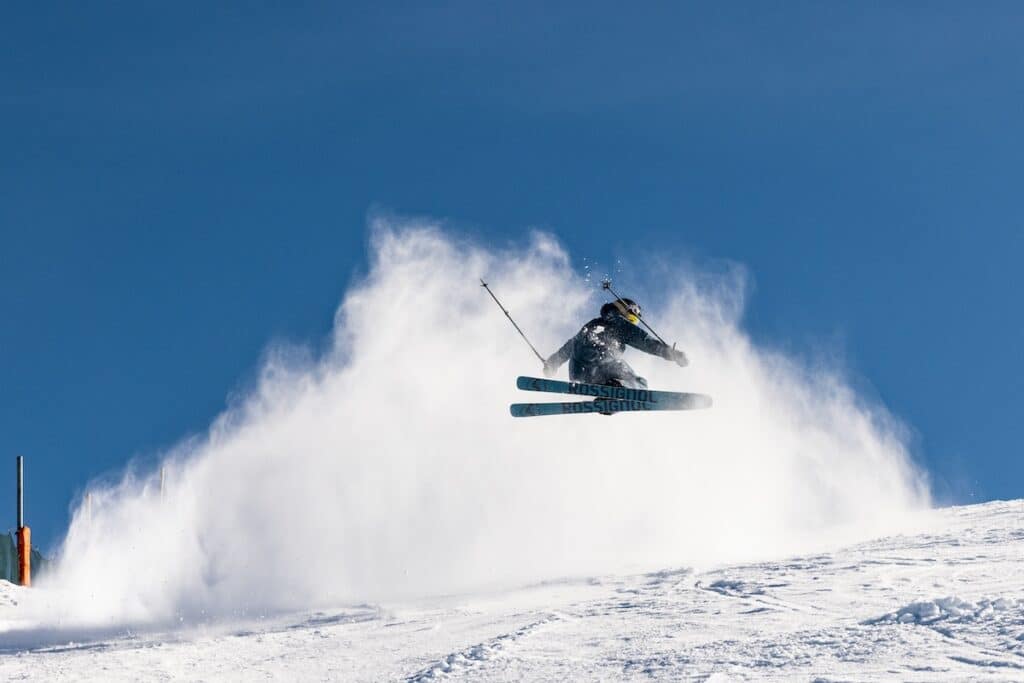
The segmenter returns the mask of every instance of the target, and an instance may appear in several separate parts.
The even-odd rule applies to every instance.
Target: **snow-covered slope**
[[[276,679],[301,680],[428,680],[439,678],[558,680],[638,678],[742,680],[1024,680],[1024,500],[936,510],[922,515],[919,533],[882,538],[833,552],[710,569],[670,568],[649,574],[565,579],[495,593],[444,597],[400,604],[342,605],[332,610],[286,615],[241,617],[229,621],[142,632],[68,632],[56,624],[29,624],[25,618],[26,602],[38,598],[7,583],[0,590],[0,679],[59,680]]]

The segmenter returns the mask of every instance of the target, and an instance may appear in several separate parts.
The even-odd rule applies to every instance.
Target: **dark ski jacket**
[[[638,326],[631,323],[616,312],[603,317],[596,318],[585,324],[581,330],[548,359],[547,364],[556,368],[562,365],[566,360],[570,361],[569,373],[571,378],[588,376],[596,366],[620,363],[622,355],[627,345],[670,360],[672,348],[651,336]]]

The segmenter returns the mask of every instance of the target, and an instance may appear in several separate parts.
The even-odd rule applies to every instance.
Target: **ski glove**
[[[674,348],[668,348],[666,354],[666,359],[674,362],[681,367],[684,367],[688,365],[688,360],[684,352],[681,351]]]
[[[552,378],[557,374],[558,366],[553,362],[550,359],[544,362],[543,373],[545,377]]]

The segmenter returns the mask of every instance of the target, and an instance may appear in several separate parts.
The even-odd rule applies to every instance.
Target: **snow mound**
[[[869,624],[902,623],[930,624],[945,620],[972,621],[991,618],[1000,613],[1009,614],[1017,612],[1024,616],[1024,601],[1012,598],[979,599],[976,603],[953,596],[930,600],[913,602],[895,611],[864,623]],[[1024,640],[1024,633],[1018,639]]]
[[[22,588],[6,580],[0,580],[0,604],[17,604],[15,596]]]

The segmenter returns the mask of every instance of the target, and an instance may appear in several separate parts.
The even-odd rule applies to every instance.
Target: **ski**
[[[652,404],[652,408],[631,408],[626,410],[680,410],[709,408],[712,404],[711,397],[703,394],[635,389],[621,387],[562,381],[520,376],[517,380],[517,387],[522,390],[590,396],[613,402],[630,402]],[[564,412],[601,412],[600,410],[590,411],[581,409]],[[518,405],[548,405],[559,406],[564,404],[515,404]],[[549,411],[538,414],[563,414],[560,412]]]
[[[510,405],[510,411],[513,417],[528,417],[554,415],[595,413],[600,414],[612,414],[622,412],[680,410],[687,409],[678,405],[672,406],[662,403],[654,403],[642,401],[613,399],[598,399],[593,401],[566,402],[556,403],[520,403]]]

